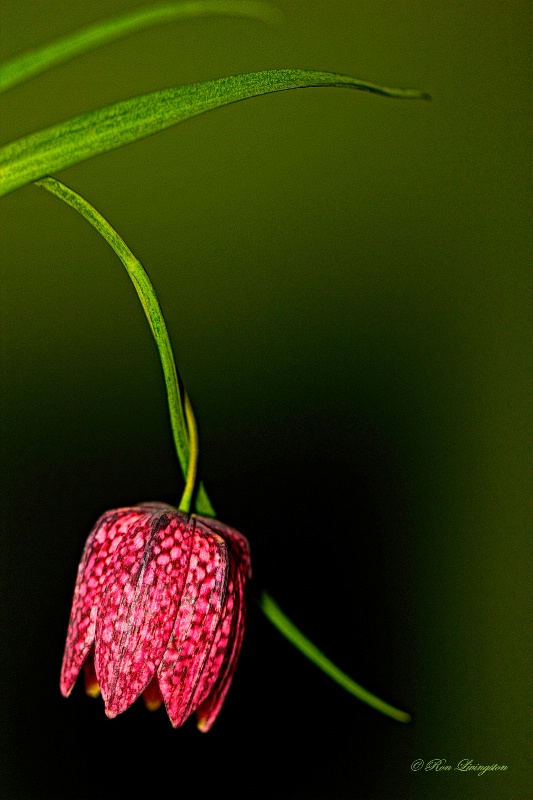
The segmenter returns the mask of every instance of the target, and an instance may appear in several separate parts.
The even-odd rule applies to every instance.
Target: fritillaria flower
[[[148,708],[155,709],[164,701],[171,723],[177,728],[195,711],[200,731],[208,731],[219,713],[232,679],[242,642],[246,609],[245,598],[250,572],[249,544],[242,534],[218,521],[200,516],[189,516],[159,502],[145,504],[109,511],[98,520],[86,543],[77,576],[60,681],[62,695],[69,696],[83,665],[87,693],[97,696],[101,690],[107,716],[114,717],[125,710],[142,694]]]

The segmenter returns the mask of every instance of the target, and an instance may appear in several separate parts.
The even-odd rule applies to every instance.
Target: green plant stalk
[[[101,214],[81,196],[56,179],[46,176],[35,183],[69,205],[84,217],[108,243],[123,263],[134,285],[150,325],[160,357],[165,379],[171,423],[177,454],[186,482],[179,509],[186,513],[190,511],[191,500],[195,482],[198,451],[196,424],[188,397],[185,393],[185,410],[188,428],[185,423],[178,382],[178,376],[168,333],[161,309],[153,286],[141,263],[136,258],[119,235]],[[340,670],[316,648],[286,616],[267,592],[263,591],[260,596],[259,606],[271,623],[304,655],[347,691],[375,709],[401,722],[410,722],[410,715],[391,706],[366,690]],[[197,512],[214,518],[215,512],[201,482],[196,495],[195,506]]]
[[[178,510],[186,514],[190,514],[191,505],[196,481],[199,450],[197,425],[193,410],[187,393],[185,393],[184,401],[189,443],[189,459],[185,486],[183,491]],[[211,516],[214,516],[214,509]]]
[[[95,156],[141,139],[180,122],[214,109],[249,98],[275,92],[301,88],[333,87],[364,91],[396,99],[430,99],[426,93],[415,90],[389,88],[341,74],[308,70],[271,70],[225,78],[161,90],[95,110],[16,140],[0,149],[0,196],[46,176]]]
[[[267,592],[262,591],[259,601],[260,608],[268,619],[277,629],[286,638],[311,661],[348,692],[376,710],[400,722],[407,723],[411,721],[411,716],[406,712],[397,709],[366,690],[334,665],[318,648],[310,642],[283,612]]]
[[[274,24],[279,18],[279,12],[267,3],[244,0],[198,0],[194,2],[177,2],[157,4],[109,19],[84,28],[50,43],[17,56],[0,65],[0,93],[63,62],[113,41],[146,28],[180,19],[210,16],[242,16]]]
[[[135,288],[150,326],[158,351],[164,375],[172,432],[178,458],[184,477],[187,479],[190,449],[180,392],[177,371],[167,328],[155,290],[141,262],[136,258],[120,236],[100,213],[81,196],[54,178],[46,177],[35,183],[45,189],[72,207],[86,219],[110,245],[122,262]],[[202,484],[199,485],[196,500],[196,511],[207,516],[214,516],[214,510]]]

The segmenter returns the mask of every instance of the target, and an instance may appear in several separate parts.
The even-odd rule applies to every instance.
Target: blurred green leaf
[[[54,66],[107,43],[146,28],[178,19],[208,16],[240,16],[249,17],[271,23],[279,19],[279,12],[267,3],[250,0],[209,0],[202,2],[197,1],[167,3],[146,7],[124,15],[120,15],[77,31],[55,41],[11,59],[0,66],[0,93]]]

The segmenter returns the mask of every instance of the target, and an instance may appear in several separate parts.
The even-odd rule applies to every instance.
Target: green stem
[[[188,429],[190,450],[188,468],[185,486],[179,506],[179,510],[189,515],[196,480],[198,457],[199,451],[197,426],[193,410],[188,396],[185,392],[185,412]]]
[[[372,694],[354,681],[334,665],[317,647],[310,642],[282,611],[269,594],[263,590],[259,600],[260,608],[268,619],[277,629],[285,637],[312,662],[347,691],[376,710],[398,721],[406,723],[411,720],[411,716],[406,712],[399,710]]]
[[[53,194],[76,210],[94,227],[113,249],[124,265],[135,288],[150,326],[158,351],[164,375],[172,431],[177,455],[184,477],[187,478],[189,459],[189,442],[179,387],[178,376],[168,332],[155,290],[141,263],[133,254],[122,239],[102,215],[81,196],[56,179],[47,176],[35,183]],[[196,509],[199,513],[214,517],[214,511],[204,487],[200,484],[196,499]]]
[[[135,257],[122,239],[100,213],[79,195],[56,179],[45,177],[35,183],[50,192],[80,213],[100,234],[109,244],[122,261],[134,285],[151,328],[158,350],[164,374],[172,429],[179,462],[186,480],[179,508],[182,512],[189,513],[195,484],[198,455],[198,441],[196,424],[189,398],[185,393],[185,404],[186,426],[179,388],[178,377],[168,332],[154,288],[141,263]],[[375,709],[401,722],[410,722],[410,715],[395,708],[366,690],[340,670],[314,645],[310,642],[286,616],[268,593],[262,592],[259,602],[260,608],[273,625],[299,650],[310,660],[347,691]],[[204,488],[201,483],[196,494],[195,509],[199,514],[214,517],[215,512]]]

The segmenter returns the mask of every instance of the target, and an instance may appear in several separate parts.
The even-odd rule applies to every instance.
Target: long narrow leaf
[[[101,108],[45,129],[0,148],[0,197],[35,180],[131,142],[142,139],[156,132],[207,111],[251,97],[290,89],[314,87],[341,87],[366,91],[394,98],[427,99],[429,95],[416,90],[388,88],[340,74],[307,70],[273,70],[236,76],[157,91]]]
[[[351,694],[378,711],[400,722],[407,723],[411,721],[411,715],[392,706],[366,690],[338,668],[296,627],[267,592],[263,591],[260,596],[259,603],[261,609],[265,615],[281,634],[287,638],[291,643],[296,648],[334,681]]]
[[[194,2],[178,2],[159,4],[141,9],[106,20],[75,32],[48,44],[31,50],[0,65],[0,92],[28,79],[58,64],[142,29],[178,19],[209,16],[241,16],[253,18],[268,22],[274,22],[278,17],[278,12],[267,3],[250,0],[209,0],[202,2],[198,0]]]

